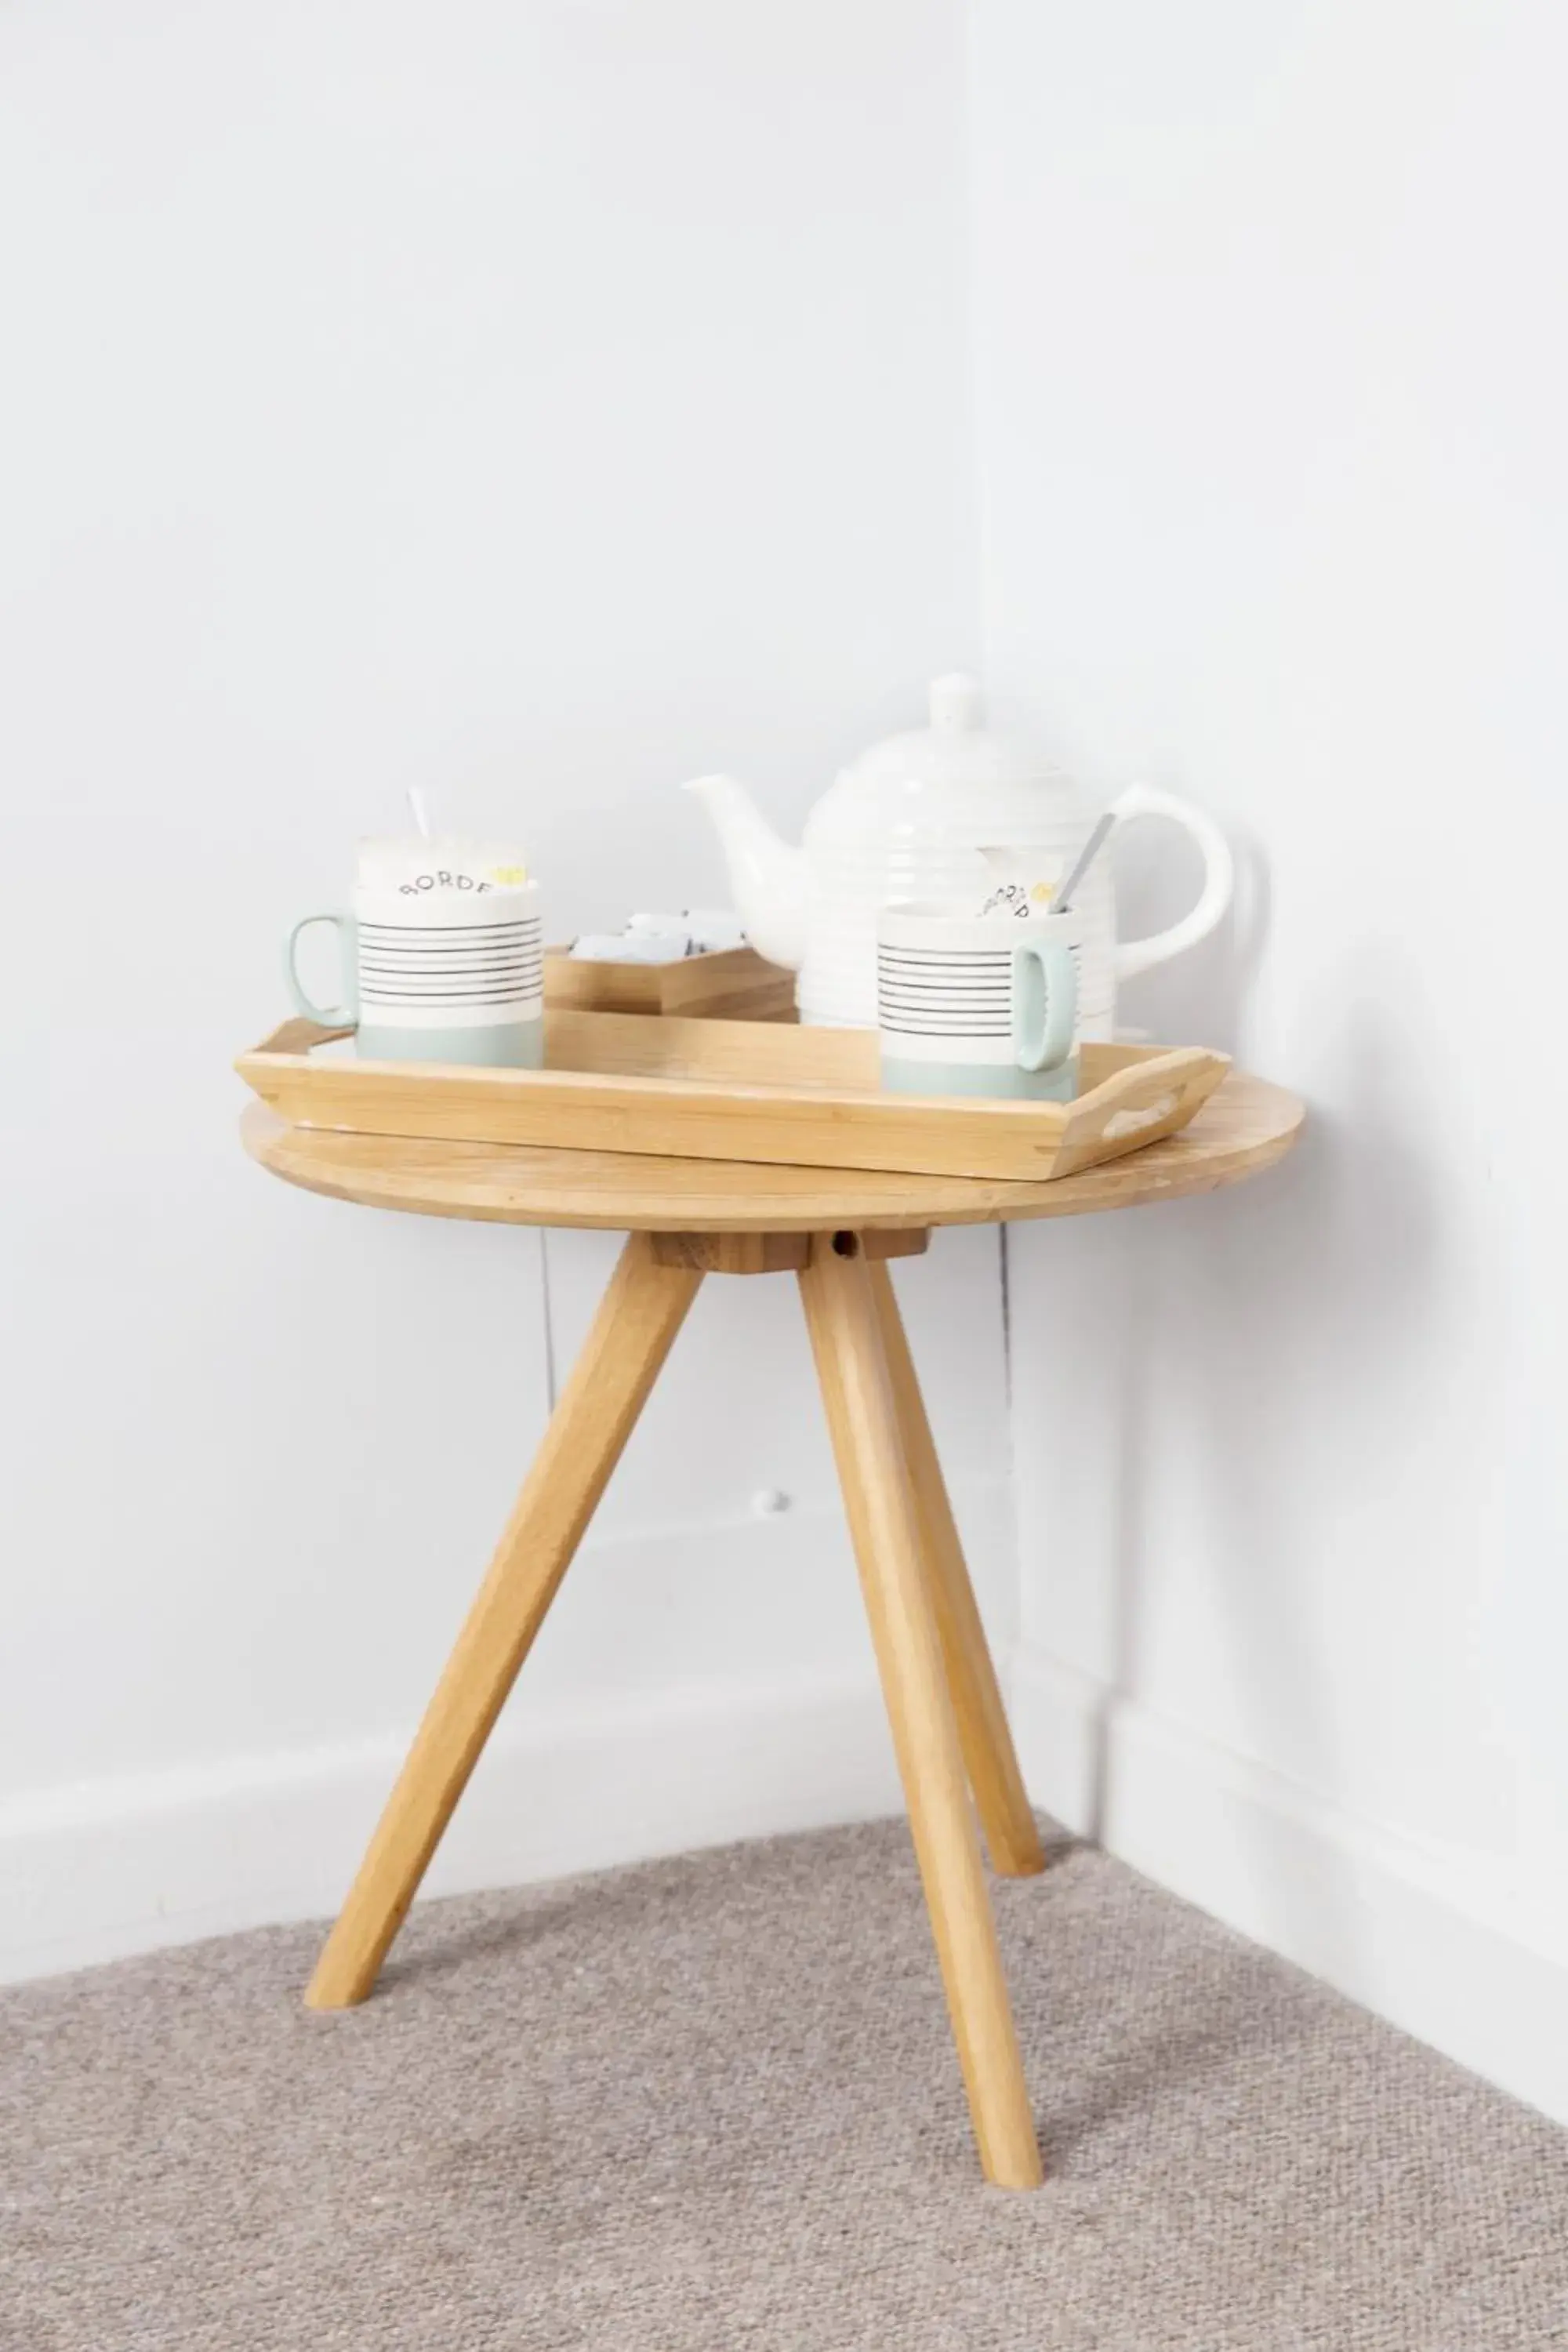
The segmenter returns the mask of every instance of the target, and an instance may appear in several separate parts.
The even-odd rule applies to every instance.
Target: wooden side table
[[[383,1139],[289,1128],[258,1104],[243,1117],[246,1148],[273,1173],[309,1189],[363,1203],[506,1223],[620,1229],[630,1234],[616,1270],[305,1996],[313,2008],[336,2009],[365,1999],[704,1275],[794,1272],[800,1285],[982,2167],[988,2180],[1020,2189],[1038,2185],[1043,2170],[984,1875],[975,1815],[997,1871],[1026,1875],[1045,1866],[886,1262],[925,1250],[932,1226],[1074,1214],[1218,1189],[1279,1160],[1297,1138],[1302,1107],[1281,1089],[1235,1073],[1187,1130],[1137,1155],[1049,1183],[998,1182]]]

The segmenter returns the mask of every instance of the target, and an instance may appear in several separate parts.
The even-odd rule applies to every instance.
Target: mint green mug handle
[[[357,987],[357,928],[353,915],[331,912],[310,915],[297,922],[289,932],[285,951],[287,982],[298,1009],[323,1027],[339,1028],[356,1026],[359,1015]],[[345,1000],[343,1007],[328,1009],[315,1005],[302,989],[296,968],[296,945],[301,934],[315,923],[329,923],[337,929],[342,951]]]
[[[1019,940],[1013,949],[1011,1002],[1013,1050],[1017,1066],[1031,1073],[1051,1073],[1066,1063],[1073,1045],[1077,1018],[1077,972],[1070,946]]]

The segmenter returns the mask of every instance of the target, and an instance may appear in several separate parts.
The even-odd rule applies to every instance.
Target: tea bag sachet
[[[1021,861],[1016,868],[1001,871],[993,866],[988,886],[974,912],[983,917],[1000,916],[1025,919],[1050,911],[1060,867],[1053,867],[1048,876],[1041,870],[1039,859]]]

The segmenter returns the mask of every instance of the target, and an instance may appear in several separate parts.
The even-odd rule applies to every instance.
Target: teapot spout
[[[806,863],[804,850],[784,843],[762,816],[745,788],[729,775],[707,775],[691,780],[682,788],[700,799],[714,824],[727,864],[731,894],[749,941],[763,957],[785,968],[797,971],[805,959],[806,923]]]

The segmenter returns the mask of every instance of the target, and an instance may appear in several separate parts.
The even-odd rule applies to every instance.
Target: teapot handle
[[[1214,929],[1232,902],[1235,871],[1231,848],[1218,827],[1197,809],[1173,794],[1153,787],[1134,783],[1111,804],[1119,824],[1143,816],[1163,816],[1182,827],[1196,843],[1205,862],[1205,879],[1198,900],[1187,915],[1164,930],[1144,939],[1115,945],[1112,963],[1117,980],[1124,980],[1189,949]]]

